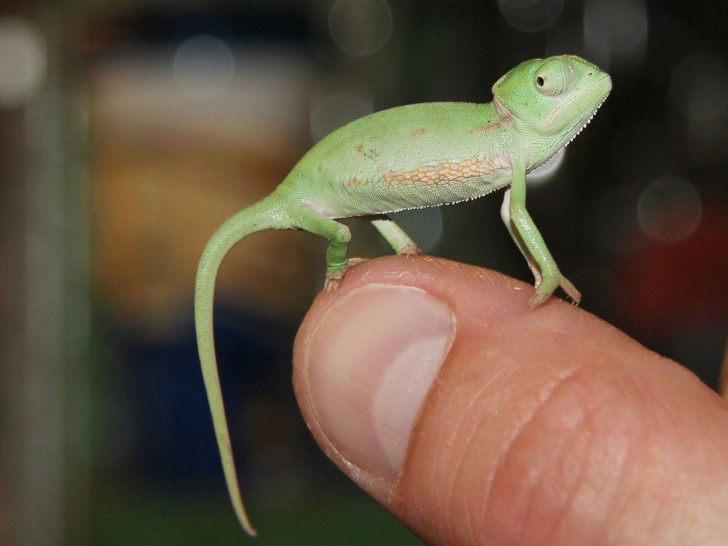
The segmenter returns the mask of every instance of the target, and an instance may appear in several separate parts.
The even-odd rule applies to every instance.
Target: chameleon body
[[[493,86],[493,102],[484,104],[458,103],[428,103],[397,107],[366,116],[338,129],[317,143],[299,162],[271,195],[232,216],[214,233],[201,258],[196,281],[195,316],[199,354],[226,481],[235,512],[243,528],[251,535],[255,534],[243,506],[236,474],[220,387],[213,338],[213,300],[216,275],[223,258],[234,245],[249,234],[266,229],[302,229],[328,238],[326,290],[334,289],[351,262],[347,255],[351,231],[335,218],[367,215],[397,253],[419,254],[417,246],[386,214],[395,211],[439,205],[473,199],[508,186],[500,214],[535,277],[535,292],[528,305],[533,308],[546,301],[559,286],[578,304],[581,295],[559,270],[525,207],[526,174],[546,163],[582,130],[611,91],[611,77],[594,65],[576,56],[560,56],[523,62],[499,79]]]

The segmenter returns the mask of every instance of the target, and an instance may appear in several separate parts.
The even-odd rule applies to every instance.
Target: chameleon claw
[[[327,276],[325,280],[323,289],[324,293],[328,294],[336,291],[342,279],[343,275],[338,276],[334,277]]]
[[[575,288],[571,282],[564,278],[559,284],[559,286],[569,297],[572,301],[572,305],[578,306],[580,302],[581,298],[581,293]]]

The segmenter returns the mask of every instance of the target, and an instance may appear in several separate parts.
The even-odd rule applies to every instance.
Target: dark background
[[[682,362],[715,388],[725,348],[728,316],[728,56],[723,19],[702,2],[457,0],[181,1],[88,1],[6,2],[0,9],[0,543],[12,545],[101,544],[237,544],[248,540],[239,529],[227,499],[195,351],[192,306],[195,265],[208,236],[229,215],[271,191],[315,140],[353,118],[388,107],[418,101],[489,101],[491,84],[524,59],[566,53],[580,54],[612,74],[614,91],[586,131],[570,145],[557,172],[530,185],[528,207],[563,272],[583,293],[582,305],[658,352]],[[296,328],[323,281],[324,242],[304,233],[259,233],[233,250],[220,273],[216,314],[219,363],[243,490],[262,544],[418,544],[418,540],[341,475],[318,451],[298,414],[290,385],[290,354]],[[500,193],[469,203],[402,214],[401,224],[428,253],[490,268],[532,282],[528,268],[499,220]],[[372,257],[390,252],[365,222],[352,220],[352,255]]]

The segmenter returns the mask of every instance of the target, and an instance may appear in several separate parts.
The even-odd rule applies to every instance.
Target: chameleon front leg
[[[542,281],[541,273],[537,263],[526,247],[519,233],[514,229],[514,225],[511,221],[510,209],[511,199],[511,189],[505,191],[503,202],[500,211],[502,219],[517,246],[526,260],[529,268],[534,277],[534,286],[537,291]]]
[[[573,285],[560,271],[557,265],[526,208],[526,193],[525,166],[522,160],[518,158],[513,158],[513,177],[510,189],[506,192],[501,210],[501,216],[513,239],[524,256],[534,276],[536,293],[532,296],[529,302],[529,307],[533,308],[545,302],[559,286],[571,298],[574,304],[578,304],[581,298],[580,293]]]

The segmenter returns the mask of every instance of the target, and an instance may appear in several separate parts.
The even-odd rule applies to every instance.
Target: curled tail
[[[227,220],[214,234],[205,248],[198,266],[195,288],[195,321],[198,349],[203,377],[228,490],[237,517],[244,530],[251,536],[257,535],[247,516],[242,499],[235,467],[227,421],[224,408],[215,352],[213,328],[213,304],[215,283],[219,267],[228,251],[238,242],[250,234],[267,229],[287,229],[292,227],[288,216],[277,196],[274,194],[237,213]]]

